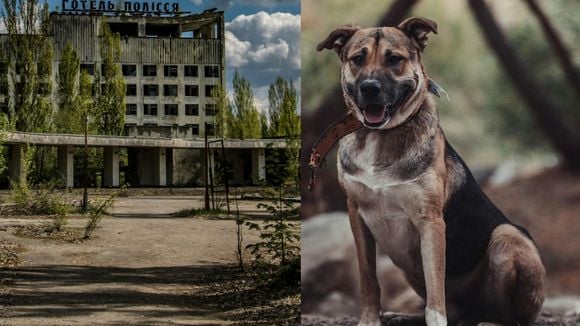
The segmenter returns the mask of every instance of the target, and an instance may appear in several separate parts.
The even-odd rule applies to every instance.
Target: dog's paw
[[[381,312],[380,317],[381,317],[382,325],[389,326],[395,326],[404,325],[405,321],[406,318],[400,314],[399,314],[392,312]]]
[[[363,322],[364,321],[359,322],[357,326],[381,326],[385,324],[382,324],[380,320],[376,320],[378,321],[365,322],[367,321]]]
[[[382,326],[381,320],[380,320],[377,315],[377,318],[369,319],[371,318],[363,318],[358,324],[358,326]]]
[[[389,312],[381,312],[380,317],[381,317],[382,325],[389,326],[395,326],[408,325],[406,326],[415,325],[426,325],[424,315],[420,314],[404,314]]]

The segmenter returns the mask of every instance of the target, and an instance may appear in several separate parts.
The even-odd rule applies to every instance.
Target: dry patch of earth
[[[172,217],[171,213],[193,207],[191,198],[165,197],[139,197],[131,204],[131,198],[120,198],[111,211],[114,216],[106,216],[89,240],[79,240],[86,218],[71,217],[64,236],[55,236],[49,232],[37,234],[50,220],[42,217],[25,218],[16,216],[0,216],[0,325],[194,325],[255,324],[270,325],[299,324],[299,285],[281,287],[251,271],[241,272],[236,266],[236,223],[232,220]],[[245,244],[255,242],[259,236],[256,232],[244,229]],[[249,208],[255,209],[255,204],[243,203]]]

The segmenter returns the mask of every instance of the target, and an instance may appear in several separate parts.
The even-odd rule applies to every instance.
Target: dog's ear
[[[348,24],[350,25],[345,25],[338,28],[329,34],[325,40],[320,43],[316,46],[317,51],[321,51],[324,49],[332,49],[340,55],[344,47],[353,34],[361,28],[357,25],[353,24]]]
[[[427,39],[427,35],[431,32],[437,34],[437,23],[429,19],[416,17],[412,17],[405,20],[396,27],[401,30],[409,37],[414,41],[420,50],[422,50],[426,47],[428,38]]]

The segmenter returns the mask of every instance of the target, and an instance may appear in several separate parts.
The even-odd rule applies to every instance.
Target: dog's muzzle
[[[359,89],[361,96],[363,99],[363,104],[358,106],[364,118],[363,122],[366,127],[377,128],[386,123],[397,109],[405,102],[412,90],[412,85],[406,85],[399,89],[400,90],[395,92],[394,100],[389,102],[385,101],[381,95],[381,83],[377,80],[366,80],[360,83]]]

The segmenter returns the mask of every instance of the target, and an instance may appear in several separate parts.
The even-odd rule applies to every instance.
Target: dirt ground
[[[184,208],[201,207],[201,197],[178,197],[155,196],[119,198],[110,212],[114,215],[105,217],[94,232],[94,238],[83,242],[71,243],[54,240],[16,237],[13,232],[17,225],[46,222],[40,218],[0,218],[0,240],[18,243],[24,251],[20,253],[20,264],[14,268],[1,270],[0,299],[0,325],[220,325],[233,323],[232,310],[244,310],[243,305],[229,305],[229,311],[223,311],[224,305],[207,303],[207,297],[215,287],[207,286],[219,274],[228,274],[238,278],[240,283],[246,283],[235,267],[236,225],[234,221],[196,218],[176,218],[169,215]],[[256,232],[244,229],[245,245],[256,241],[258,236]],[[68,227],[73,228],[84,226],[85,218],[71,218]],[[240,209],[255,211],[256,202],[241,202]],[[289,299],[281,296],[280,301]]]

